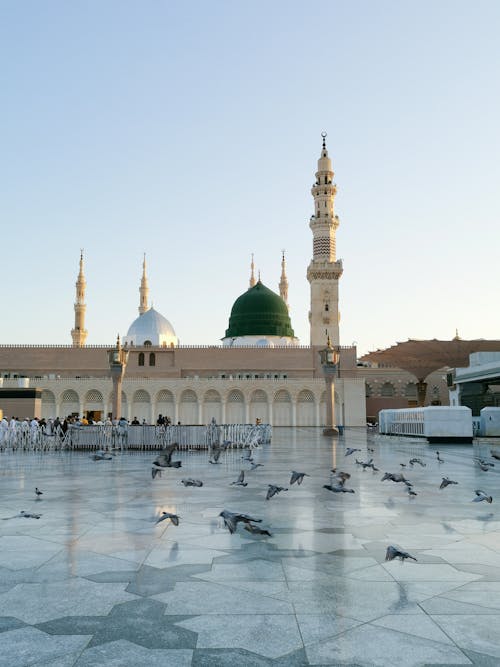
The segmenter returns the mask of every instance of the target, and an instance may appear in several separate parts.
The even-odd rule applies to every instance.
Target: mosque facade
[[[339,319],[339,282],[343,271],[342,262],[336,258],[336,233],[339,223],[335,210],[336,184],[324,136],[313,187],[314,211],[309,222],[313,238],[312,258],[306,273],[310,287],[310,341],[302,346],[294,333],[288,307],[288,286],[285,258],[282,254],[279,294],[255,278],[253,259],[248,289],[235,300],[219,346],[181,346],[172,323],[150,305],[146,261],[144,257],[139,292],[139,315],[131,324],[122,342],[129,352],[122,394],[122,414],[127,418],[154,423],[159,414],[170,417],[173,423],[204,424],[215,418],[218,423],[254,423],[257,419],[275,426],[324,426],[326,421],[326,388],[318,351],[325,347],[327,335],[339,353],[338,371],[335,380],[336,423],[351,426],[365,426],[366,419],[365,380],[357,364],[355,346],[340,346]],[[76,282],[75,321],[71,332],[72,346],[0,345],[0,371],[3,388],[30,387],[39,390],[41,398],[40,415],[46,418],[73,414],[87,415],[98,421],[108,416],[112,408],[113,389],[108,360],[109,346],[87,346],[84,260],[82,253]]]

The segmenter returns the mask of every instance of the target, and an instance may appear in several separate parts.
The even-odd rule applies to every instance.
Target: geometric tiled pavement
[[[252,471],[237,449],[221,456],[222,465],[209,465],[206,452],[181,453],[182,469],[169,469],[153,482],[150,472],[154,453],[127,453],[109,461],[94,462],[84,453],[34,454],[0,452],[0,576],[0,667],[61,667],[166,665],[208,667],[320,666],[399,667],[474,665],[489,667],[500,664],[500,463],[485,474],[473,461],[477,455],[492,461],[489,452],[494,440],[468,445],[431,446],[416,440],[385,439],[359,429],[350,429],[338,440],[323,437],[318,428],[274,429],[272,443],[255,451],[255,460],[264,465]],[[253,535],[239,527],[231,536],[217,517],[222,509],[247,513],[260,519],[273,537]],[[350,473],[354,494],[334,494],[323,488],[332,466]],[[309,473],[302,484],[265,501],[268,483],[288,486],[291,469]],[[384,562],[387,544],[396,544],[418,558],[417,562]],[[404,472],[418,495],[410,498],[404,485],[380,480],[384,472]],[[180,515],[180,526],[154,520],[164,510]],[[492,505],[472,502],[475,489],[481,489],[494,497]],[[355,459],[373,458],[379,473],[356,466]],[[204,487],[183,487],[179,479],[189,476],[204,480]],[[16,517],[22,509],[42,514],[40,520]],[[242,468],[249,486],[231,486]],[[459,483],[439,490],[444,475]],[[345,446],[359,447],[361,451],[345,458]],[[426,465],[408,465],[412,457],[419,457]],[[42,501],[36,500],[34,487],[43,489]],[[436,461],[436,448],[445,462]]]

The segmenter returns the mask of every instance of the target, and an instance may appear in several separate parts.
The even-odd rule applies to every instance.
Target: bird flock
[[[218,514],[224,526],[233,535],[241,522],[245,531],[255,535],[272,537],[270,530],[260,526],[263,520],[241,512],[235,512],[224,509]],[[177,443],[173,443],[162,450],[152,463],[151,475],[153,480],[161,477],[163,471],[168,468],[177,469],[182,467],[181,460],[171,460],[178,447]],[[321,487],[333,493],[354,494],[355,490],[345,484],[351,479],[351,473],[334,468],[330,472],[330,482]],[[299,487],[310,474],[306,472],[291,470],[288,487],[268,483],[265,498],[267,502],[297,483]],[[389,472],[385,471],[380,479],[382,483],[388,481],[403,485],[410,499],[414,499],[418,494],[414,489],[414,484],[401,472]],[[210,446],[208,463],[212,465],[221,464],[220,457],[233,444],[227,440],[220,443],[216,442]],[[394,545],[389,545],[386,550],[385,561],[391,561],[397,559],[404,561],[409,560],[418,561],[414,556]],[[244,464],[250,464],[249,470],[254,471],[265,465],[254,460],[254,450],[259,447],[254,445],[240,457]],[[375,466],[373,456],[366,461],[356,458],[354,464],[364,472],[370,470],[374,473],[379,472],[379,468]],[[168,519],[173,526],[179,526],[181,517],[174,513],[163,511],[155,520],[156,525]],[[113,460],[115,451],[98,450],[89,457],[95,462]],[[493,502],[492,495],[480,489],[474,489],[474,496],[470,502]],[[494,462],[476,456],[474,460],[481,472],[488,472],[496,466]],[[204,484],[202,480],[186,477],[179,481],[185,487],[201,488]],[[43,514],[22,510],[16,515],[2,520],[18,518],[40,519]],[[242,468],[236,480],[229,483],[230,486],[247,487],[248,483],[245,479],[245,470]],[[443,475],[438,488],[443,490],[450,486],[458,485],[457,481]],[[413,469],[417,465],[424,468],[428,465],[421,458],[413,457],[408,462],[409,469]],[[348,446],[343,454],[346,458],[363,450]],[[500,461],[500,451],[491,448],[490,457]],[[42,501],[43,492],[36,486],[35,491],[35,500]],[[436,461],[440,466],[446,462],[436,450]],[[407,463],[399,462],[400,469],[407,469]],[[374,453],[374,449],[367,446],[367,452]]]

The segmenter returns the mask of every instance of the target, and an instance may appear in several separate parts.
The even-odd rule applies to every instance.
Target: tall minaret
[[[249,287],[251,288],[255,286],[256,282],[254,274],[254,255],[252,252],[251,259],[251,274],[249,282]]]
[[[333,181],[334,174],[326,146],[326,133],[322,132],[323,143],[316,174],[316,180],[311,190],[314,200],[315,211],[310,220],[310,227],[313,233],[313,257],[307,271],[307,277],[311,287],[311,297],[309,317],[310,325],[310,346],[325,346],[325,329],[333,346],[339,345],[338,281],[343,272],[342,261],[336,259],[336,240],[335,236],[339,221],[334,209],[334,201],[337,189]]]
[[[138,310],[140,315],[144,314],[149,309],[148,300],[149,294],[149,290],[147,278],[146,273],[146,263],[145,254],[144,252],[143,265],[143,271],[141,280],[141,284],[139,289],[140,295],[140,304]]]
[[[86,283],[83,268],[83,249],[80,254],[79,271],[76,284],[76,298],[74,306],[75,316],[75,324],[71,332],[74,347],[84,347],[88,332],[84,329],[86,308],[85,299],[85,295]]]
[[[279,284],[279,292],[281,297],[289,309],[288,298],[288,280],[286,274],[285,252],[283,249],[282,253],[281,270],[281,276]]]

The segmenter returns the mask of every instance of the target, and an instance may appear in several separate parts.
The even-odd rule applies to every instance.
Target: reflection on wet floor
[[[181,452],[182,469],[165,469],[161,478],[151,479],[151,453],[118,454],[112,461],[93,461],[84,453],[33,454],[1,452],[0,461],[0,545],[0,665],[194,665],[341,665],[391,666],[496,664],[500,663],[500,520],[495,506],[500,499],[500,465],[483,472],[473,457],[491,460],[489,441],[471,445],[439,445],[441,464],[434,448],[421,441],[384,438],[361,429],[348,429],[339,440],[326,438],[315,428],[275,429],[272,443],[254,452],[255,470],[238,449],[223,453],[220,465],[209,465],[207,452]],[[245,530],[241,521],[232,535],[219,515],[224,510],[251,516],[264,534]],[[332,482],[331,468],[351,474],[348,483],[355,493],[335,493],[322,487]],[[384,561],[389,544],[410,552],[418,561]],[[180,516],[178,527],[168,520],[155,523],[163,511]],[[301,485],[291,483],[291,470],[308,473]],[[289,488],[266,501],[269,484]],[[472,502],[478,489],[493,497],[493,502]],[[203,487],[183,487],[181,478],[202,479]],[[385,473],[402,474],[408,483],[381,479]],[[246,487],[230,484],[244,471]],[[440,490],[443,476],[458,482]],[[355,462],[372,459],[378,471]],[[22,517],[20,511],[41,514],[39,519]],[[346,457],[347,446],[360,450]],[[416,457],[426,465],[408,463]],[[44,493],[37,499],[36,486]]]

